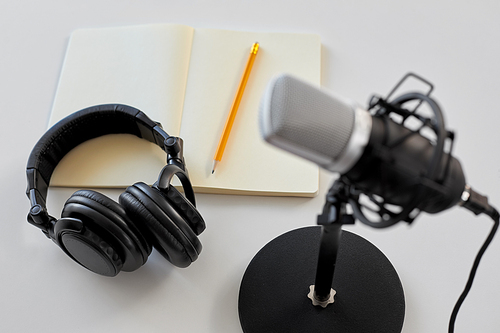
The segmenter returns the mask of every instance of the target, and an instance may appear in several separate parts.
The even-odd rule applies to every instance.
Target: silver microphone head
[[[330,171],[343,173],[348,171],[359,159],[368,141],[371,129],[371,116],[367,111],[359,109],[354,103],[329,93],[291,76],[284,74],[273,79],[268,85],[261,101],[259,118],[261,134],[265,140],[275,146],[311,161]]]

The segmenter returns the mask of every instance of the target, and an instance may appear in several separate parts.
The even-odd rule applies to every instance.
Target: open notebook
[[[166,24],[77,30],[71,34],[49,122],[49,127],[72,112],[94,105],[113,103],[127,104],[143,111],[152,119],[161,123],[168,134],[183,137],[185,160],[194,189],[199,193],[227,193],[257,195],[314,196],[318,189],[318,166],[269,145],[261,139],[258,126],[258,107],[261,96],[268,82],[273,76],[285,72],[301,78],[319,86],[321,45],[319,36],[309,34],[259,33],[209,29],[195,29],[184,25]],[[51,179],[51,186],[92,187],[126,187],[140,180],[152,185],[165,163],[166,155],[155,145],[130,135],[107,135],[85,142],[66,155],[57,167]],[[256,40],[261,45],[242,99],[223,157],[215,173],[211,174],[213,157],[252,45]]]

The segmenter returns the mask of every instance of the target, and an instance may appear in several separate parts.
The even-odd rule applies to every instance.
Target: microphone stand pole
[[[340,244],[342,232],[342,225],[347,224],[354,224],[354,220],[353,216],[346,213],[346,207],[347,199],[343,193],[345,193],[345,184],[337,179],[330,189],[326,197],[326,202],[323,209],[323,213],[317,217],[317,223],[321,228],[321,235],[315,281],[315,285],[311,287],[311,292],[308,296],[312,301],[314,305],[325,307],[334,302],[334,296],[336,292],[332,288],[337,256]]]

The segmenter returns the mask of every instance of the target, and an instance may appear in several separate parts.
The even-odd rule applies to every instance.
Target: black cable
[[[450,317],[448,332],[453,333],[456,319],[459,310],[461,306],[468,294],[472,286],[473,281],[477,271],[480,261],[487,248],[491,242],[499,226],[500,222],[500,216],[497,210],[491,207],[484,212],[494,220],[494,224],[489,234],[484,243],[477,254],[472,267],[465,287],[462,293],[456,303]]]

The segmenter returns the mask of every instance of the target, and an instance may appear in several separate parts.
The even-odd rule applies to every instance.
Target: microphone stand
[[[404,319],[405,305],[403,289],[397,273],[392,265],[382,252],[364,238],[342,229],[343,225],[355,223],[354,217],[346,212],[349,188],[342,180],[336,180],[327,194],[322,214],[317,217],[318,226],[306,227],[290,231],[272,240],[257,253],[248,266],[241,283],[238,304],[240,322],[244,333],[279,332],[287,333],[300,332],[350,332],[397,333],[401,332]]]

